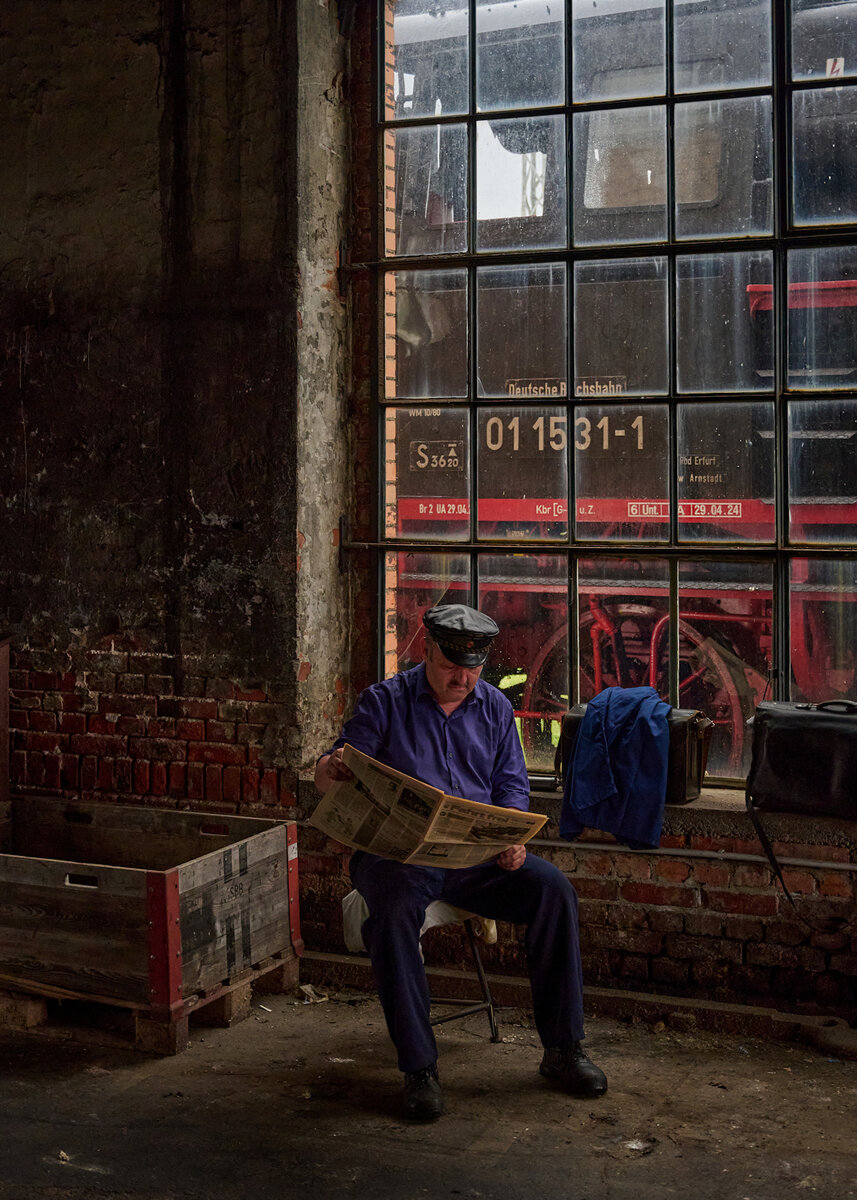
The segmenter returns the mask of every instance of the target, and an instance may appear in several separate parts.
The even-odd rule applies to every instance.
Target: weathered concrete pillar
[[[336,1],[297,0],[299,60],[297,121],[298,201],[297,238],[298,286],[297,379],[297,484],[296,661],[297,697],[294,756],[309,769],[339,725],[349,694],[349,659],[352,628],[349,606],[347,564],[341,559],[340,518],[346,513],[352,488],[347,413],[348,324],[345,279],[338,270],[340,253],[347,234],[349,161],[348,110],[344,92],[347,78],[347,44],[339,34]]]

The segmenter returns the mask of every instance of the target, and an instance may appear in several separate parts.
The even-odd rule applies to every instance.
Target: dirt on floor
[[[250,1018],[230,1029],[193,1029],[188,1050],[172,1058],[155,1058],[82,1040],[87,1030],[4,1033],[0,1041],[0,1198],[7,1200],[268,1200],[465,1197],[474,1200],[667,1200],[768,1200],[812,1196],[835,1200],[857,1197],[857,1063],[808,1047],[631,1022],[592,1018],[588,1025],[587,1050],[609,1076],[609,1093],[597,1101],[570,1098],[539,1076],[540,1047],[528,1011],[500,1010],[501,1043],[491,1044],[484,1014],[439,1027],[440,1073],[449,1112],[434,1125],[408,1125],[400,1115],[400,1082],[379,1006],[372,997],[339,993],[313,1000],[300,993],[254,999]]]

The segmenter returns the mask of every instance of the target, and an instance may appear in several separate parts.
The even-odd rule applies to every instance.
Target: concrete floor
[[[484,1015],[439,1029],[441,1076],[450,1112],[435,1125],[410,1127],[399,1117],[399,1081],[377,1003],[364,995],[339,994],[308,1004],[297,995],[254,998],[251,1017],[231,1029],[193,1028],[189,1050],[173,1058],[154,1058],[45,1031],[0,1037],[0,1197],[4,1200],[297,1200],[441,1198],[561,1200],[781,1200],[785,1197],[857,1198],[857,1064],[809,1047],[599,1018],[589,1022],[587,1048],[608,1074],[611,1090],[599,1101],[578,1101],[554,1090],[536,1073],[540,1053],[527,1011],[501,1009],[501,1044],[489,1043]]]

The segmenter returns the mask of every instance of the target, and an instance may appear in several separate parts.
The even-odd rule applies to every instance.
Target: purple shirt
[[[452,794],[475,801],[527,811],[529,805],[529,784],[511,703],[498,689],[480,679],[460,706],[446,716],[428,686],[424,663],[415,667],[365,689],[358,698],[357,707],[332,749],[347,743],[379,761]]]

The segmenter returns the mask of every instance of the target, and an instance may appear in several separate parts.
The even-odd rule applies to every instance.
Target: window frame
[[[390,674],[391,658],[383,643],[390,615],[385,608],[385,561],[392,552],[468,555],[470,598],[478,597],[479,559],[505,552],[534,555],[553,553],[567,558],[569,675],[569,704],[580,697],[580,679],[575,650],[579,625],[578,562],[592,559],[610,561],[623,548],[642,561],[665,561],[669,575],[669,702],[680,703],[680,598],[678,584],[682,563],[763,563],[771,572],[772,635],[768,695],[787,700],[791,693],[789,618],[795,603],[788,584],[797,561],[829,560],[857,567],[857,525],[851,539],[823,544],[798,540],[789,528],[789,406],[797,401],[857,400],[857,387],[811,388],[789,379],[789,255],[799,250],[857,248],[857,223],[800,225],[793,221],[794,184],[791,162],[793,97],[804,91],[845,85],[857,91],[857,79],[850,77],[838,83],[812,78],[791,78],[792,11],[786,0],[776,0],[771,9],[772,78],[770,84],[691,91],[674,89],[674,55],[665,53],[665,96],[573,102],[567,93],[562,104],[481,112],[476,109],[476,5],[468,6],[468,112],[384,119],[384,0],[380,0],[377,45],[378,79],[376,109],[379,152],[379,257],[369,265],[375,273],[379,364],[385,363],[385,321],[384,280],[389,272],[463,270],[467,273],[467,399],[437,400],[438,405],[466,406],[470,434],[469,537],[460,540],[391,536],[385,528],[385,412],[400,405],[417,407],[427,401],[386,395],[382,364],[375,400],[378,422],[379,505],[376,541],[361,544],[378,553],[379,675]],[[478,424],[484,407],[516,402],[477,394],[477,273],[478,267],[564,264],[566,272],[566,393],[554,405],[572,432],[579,398],[575,398],[574,267],[579,264],[661,258],[667,262],[667,391],[599,398],[598,403],[608,409],[635,404],[663,406],[667,413],[670,463],[668,474],[669,530],[666,542],[647,543],[576,538],[570,518],[575,495],[574,437],[567,437],[568,532],[566,541],[478,537]],[[773,403],[774,535],[765,543],[681,537],[676,475],[679,407],[694,403]],[[676,106],[757,97],[771,98],[772,218],[769,234],[677,237],[674,119]],[[680,257],[746,253],[750,249],[770,252],[772,265],[771,386],[753,391],[679,392],[677,384],[678,340],[677,279]],[[573,215],[578,192],[572,131],[573,119],[647,104],[664,106],[667,136],[665,236],[627,242],[574,243]],[[522,117],[562,117],[566,124],[567,235],[562,248],[479,248],[475,201],[476,125]],[[384,144],[390,130],[443,127],[463,124],[467,131],[466,248],[450,253],[389,254],[386,241]],[[572,76],[571,0],[565,11],[565,79],[570,93]],[[665,46],[673,43],[674,7],[665,5]],[[732,787],[742,779],[738,774],[710,781]]]

